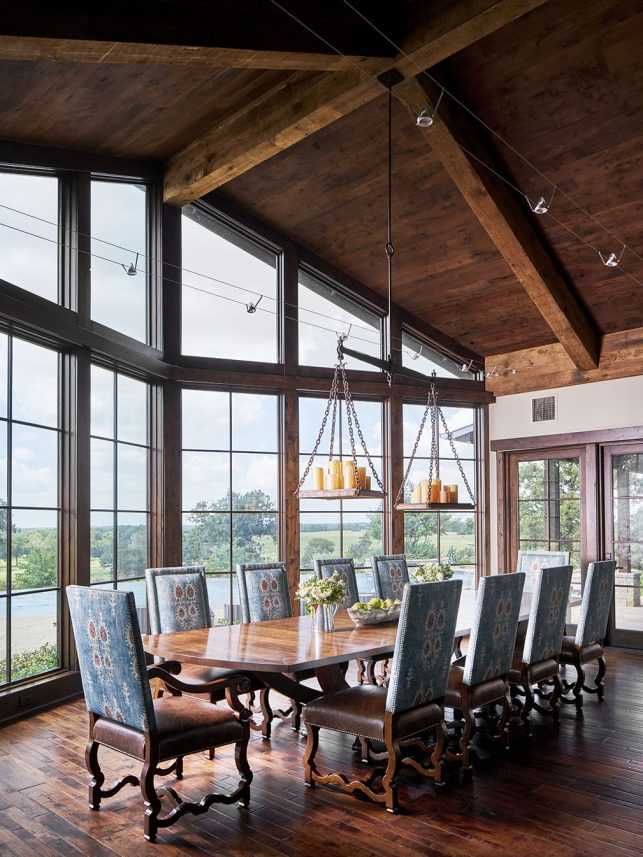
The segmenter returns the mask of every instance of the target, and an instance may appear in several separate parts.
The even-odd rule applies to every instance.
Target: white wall
[[[498,397],[497,402],[489,407],[489,430],[490,440],[568,433],[643,425],[643,376],[634,377]],[[490,451],[490,508],[491,530],[491,571],[497,571],[497,515],[496,454]],[[554,422],[531,423],[531,402],[533,398],[555,394],[557,417]]]

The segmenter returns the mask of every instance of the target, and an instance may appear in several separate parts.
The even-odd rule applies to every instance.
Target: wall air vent
[[[554,395],[532,399],[532,422],[556,421],[556,400]]]

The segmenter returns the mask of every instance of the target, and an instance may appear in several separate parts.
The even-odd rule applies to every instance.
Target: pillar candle
[[[366,475],[365,480],[365,487],[367,490],[371,490],[371,477],[370,475]]]
[[[440,479],[433,479],[431,484],[430,495],[430,503],[440,503],[440,495],[442,484]]]
[[[356,471],[354,462],[351,460],[343,462],[343,482],[344,488],[353,489],[357,487],[356,482]]]
[[[312,471],[313,473],[313,484],[315,490],[324,490],[324,467],[313,467]]]
[[[420,504],[422,501],[422,488],[421,483],[418,483],[413,489],[412,493],[411,502],[415,504]]]
[[[420,481],[420,503],[429,503],[430,493],[429,482],[426,478]]]
[[[445,504],[449,503],[449,491],[448,491],[446,486],[441,489],[440,494],[440,498],[439,502]]]
[[[325,486],[326,490],[338,490],[341,486],[340,480],[338,475],[329,471],[326,473],[326,477]]]
[[[338,459],[333,459],[329,461],[328,470],[329,476],[332,476],[332,483],[334,486],[333,490],[343,488],[342,462]]]
[[[359,488],[365,488],[366,482],[366,467],[357,467],[357,484]]]
[[[458,487],[457,483],[452,485],[448,486],[449,490],[449,503],[458,503]]]

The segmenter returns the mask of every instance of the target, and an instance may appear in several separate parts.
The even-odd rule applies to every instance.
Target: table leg
[[[315,674],[323,693],[326,694],[338,691],[350,687],[345,678],[346,672],[346,665],[342,663],[315,668]]]

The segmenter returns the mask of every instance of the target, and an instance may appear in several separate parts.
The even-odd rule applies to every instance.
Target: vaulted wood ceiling
[[[284,144],[277,131],[251,169],[238,157],[230,182],[217,178],[215,194],[239,204],[374,290],[385,291],[386,98],[367,80],[359,99],[323,111],[305,101],[311,92],[337,93],[359,66],[370,71],[390,66],[395,51],[342,3],[283,3],[355,59],[337,67],[338,56],[265,0],[217,3],[217,27],[213,27],[211,3],[164,1],[163,15],[149,16],[149,2],[111,3],[102,15],[79,17],[69,2],[55,19],[34,16],[28,1],[10,12],[0,27],[0,138],[180,164],[196,140],[203,140],[205,164],[213,164],[207,145],[221,146],[220,128],[232,127],[247,104],[258,104],[253,116],[259,136],[265,123],[260,104],[272,105],[279,92],[301,93],[299,126]],[[637,0],[539,0],[508,3],[501,0],[447,0],[430,4],[409,0],[397,3],[358,3],[394,40],[414,51],[413,34],[432,39],[426,62],[449,56],[431,72],[533,163],[535,170],[458,108],[478,142],[493,149],[494,163],[533,199],[552,192],[540,171],[559,186],[549,216],[538,218],[523,205],[535,240],[547,256],[564,291],[563,312],[588,324],[586,357],[591,363],[592,340],[603,334],[643,326],[643,288],[621,270],[603,267],[596,253],[568,230],[606,253],[621,251],[620,240],[643,253],[643,61],[643,9]],[[551,314],[535,304],[481,222],[444,167],[444,156],[429,131],[419,131],[409,110],[396,98],[394,105],[394,164],[395,300],[409,311],[483,355],[554,343]],[[643,263],[628,249],[622,259],[625,270],[643,282]],[[567,193],[611,231],[611,236],[570,202]],[[459,28],[454,39],[445,23],[455,21]],[[338,68],[335,79],[323,69]]]

